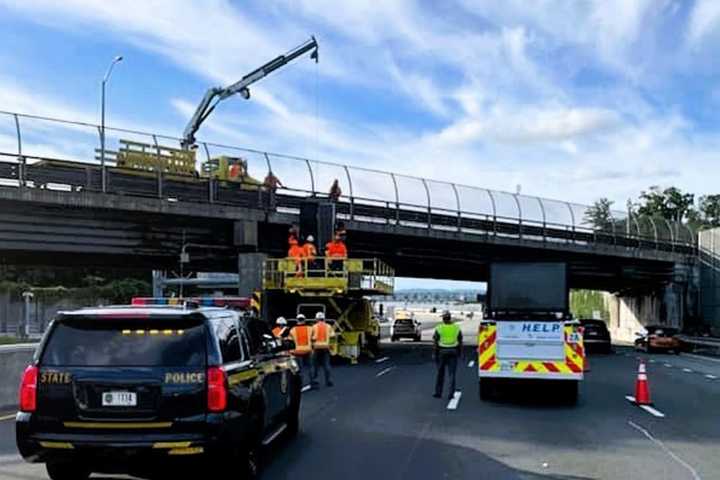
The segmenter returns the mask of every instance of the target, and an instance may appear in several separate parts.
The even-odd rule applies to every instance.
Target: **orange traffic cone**
[[[649,405],[652,403],[650,399],[650,395],[645,364],[642,359],[639,364],[638,374],[635,387],[635,402],[639,405]]]

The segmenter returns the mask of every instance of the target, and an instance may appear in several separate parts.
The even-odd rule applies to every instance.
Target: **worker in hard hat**
[[[308,235],[302,247],[303,249],[303,256],[306,268],[308,269],[307,276],[317,276],[319,268],[316,261],[317,251],[314,241],[314,237],[312,235]]]
[[[458,359],[462,349],[462,333],[459,326],[452,321],[452,316],[450,312],[445,310],[442,315],[442,323],[436,326],[433,337],[434,347],[434,355],[437,366],[437,370],[434,397],[441,398],[443,388],[446,368],[448,372],[450,385],[448,398],[453,398],[456,390],[456,374]]]
[[[322,366],[326,387],[332,387],[333,383],[331,379],[330,352],[331,342],[335,335],[334,328],[325,321],[325,314],[321,311],[316,314],[315,319],[315,323],[312,327],[311,333],[311,337],[313,349],[311,383],[315,388],[318,384],[317,380],[318,374],[318,366]]]
[[[303,247],[299,245],[297,238],[291,235],[288,240],[289,247],[288,252],[288,257],[294,261],[295,265],[296,272],[296,276],[302,276],[303,272],[303,261],[305,253]]]
[[[295,344],[295,349],[291,352],[295,357],[300,367],[300,373],[301,379],[304,374],[303,372],[307,372],[305,375],[311,376],[311,364],[312,350],[311,329],[306,323],[306,317],[302,314],[297,314],[297,324],[290,330],[289,335]]]
[[[287,320],[281,316],[277,318],[275,324],[277,325],[273,328],[272,332],[274,336],[279,338],[283,337],[287,335]]]
[[[338,272],[343,270],[343,262],[347,257],[347,247],[339,234],[335,234],[334,239],[326,244],[325,255],[329,263],[329,267],[331,271]]]

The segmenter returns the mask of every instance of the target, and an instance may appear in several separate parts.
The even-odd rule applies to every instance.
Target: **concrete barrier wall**
[[[23,345],[14,345],[0,346],[0,412],[11,412],[17,408],[18,400],[18,389],[22,374],[27,365],[31,362],[37,344],[25,344]]]

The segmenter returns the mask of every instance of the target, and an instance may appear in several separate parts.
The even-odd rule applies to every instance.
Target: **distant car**
[[[635,334],[638,336],[634,343],[636,350],[642,350],[648,353],[662,351],[667,352],[671,351],[679,355],[682,346],[680,340],[675,337],[679,332],[677,328],[655,325],[645,326],[645,332],[639,332]]]
[[[612,349],[611,336],[606,324],[604,321],[595,319],[580,319],[579,321],[583,328],[583,341],[587,351],[596,351],[604,353],[611,353]]]
[[[394,342],[402,338],[410,338],[414,341],[421,341],[422,334],[419,322],[415,320],[412,314],[406,315],[397,315],[391,327],[391,341]]]

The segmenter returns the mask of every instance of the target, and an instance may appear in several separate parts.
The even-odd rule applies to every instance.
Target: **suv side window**
[[[240,336],[240,343],[241,353],[244,360],[248,360],[255,354],[251,349],[247,331],[244,327],[240,326],[239,325],[238,329]]]
[[[234,321],[232,317],[228,316],[216,319],[213,324],[220,348],[223,363],[228,363],[240,361],[243,359],[240,343],[240,338]]]
[[[251,318],[246,321],[247,332],[249,336],[250,346],[252,354],[264,353],[264,346],[266,342],[266,337],[274,338],[271,331],[266,323],[258,319]]]

